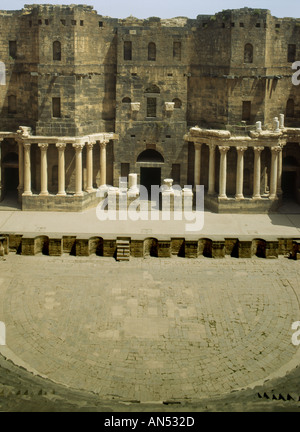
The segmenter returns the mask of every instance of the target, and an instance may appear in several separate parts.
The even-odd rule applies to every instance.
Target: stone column
[[[72,145],[75,149],[76,155],[76,185],[75,196],[79,197],[83,196],[82,185],[82,151],[85,144],[77,143],[76,143]]]
[[[278,159],[279,153],[282,151],[281,147],[275,147],[271,148],[272,158],[271,165],[271,169],[270,190],[270,196],[269,198],[273,200],[276,199],[277,195],[278,175]]]
[[[49,195],[48,190],[48,178],[47,159],[47,154],[48,146],[47,142],[42,144],[38,144],[39,147],[41,151],[41,166],[40,164],[41,172],[41,189],[40,196],[47,196]]]
[[[18,145],[18,149],[19,167],[19,184],[18,188],[19,194],[21,194],[23,193],[24,185],[24,155],[23,142],[21,141],[19,141]]]
[[[278,155],[278,176],[277,191],[279,195],[282,195],[283,191],[282,190],[282,168],[283,160],[282,151],[280,151]]]
[[[219,146],[220,154],[221,155],[220,162],[220,169],[219,190],[219,198],[226,199],[227,197],[226,191],[227,175],[227,154],[231,147],[227,146]]]
[[[200,185],[201,171],[201,152],[202,144],[196,143],[194,143],[195,151],[195,157],[194,176],[194,186]]]
[[[236,185],[236,200],[240,200],[244,199],[243,191],[244,175],[244,154],[247,149],[247,147],[238,147],[236,148],[237,152],[237,164]]]
[[[93,184],[93,147],[95,143],[88,143],[86,144],[87,150],[87,162],[86,160],[87,166],[87,188],[86,190],[89,194],[90,193],[94,191]]]
[[[263,147],[254,147],[254,174],[253,195],[253,199],[261,199],[261,154],[264,149]]]
[[[58,191],[57,196],[66,196],[65,185],[65,155],[66,143],[57,143],[56,146],[58,150]]]
[[[210,150],[209,159],[209,187],[208,194],[211,195],[215,195],[215,153],[216,145],[214,144],[209,144],[209,152]]]
[[[100,141],[100,186],[102,186],[106,185],[106,147],[109,141],[104,139],[103,141]]]
[[[23,196],[32,196],[31,185],[31,166],[30,153],[31,143],[24,143],[24,189]]]

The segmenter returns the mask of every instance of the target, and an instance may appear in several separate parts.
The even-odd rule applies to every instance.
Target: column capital
[[[104,149],[102,148],[106,148],[106,147],[109,142],[109,139],[108,141],[106,140],[101,141],[103,140],[99,141],[100,147],[100,148]]]
[[[65,143],[56,143],[56,148],[57,146],[58,150],[65,150],[66,149],[66,145],[68,144]]]
[[[97,142],[88,142],[87,141],[86,146],[89,150],[92,150],[94,146],[96,143]]]
[[[31,143],[27,142],[23,142],[24,149],[28,149],[27,150],[31,148]]]
[[[211,151],[215,151],[215,150],[217,146],[216,144],[210,143],[208,144],[207,144],[209,148]]]
[[[230,146],[218,146],[220,152],[225,153],[226,153],[230,150]]]
[[[237,146],[236,149],[238,153],[243,153],[248,150],[248,147],[244,146]]]
[[[254,146],[256,147],[253,147],[254,152],[258,153],[262,153],[260,152],[264,151],[264,147],[260,147]]]
[[[282,147],[280,146],[274,146],[276,147],[271,147],[271,152],[276,153],[274,154],[278,153],[278,154],[282,151]]]
[[[194,141],[194,145],[196,149],[201,149],[201,148],[203,144],[202,142]]]
[[[84,143],[75,143],[72,145],[76,152],[82,152],[83,149],[85,145]]]
[[[42,149],[40,150],[47,150],[49,145],[48,143],[40,143],[39,142],[38,147]]]

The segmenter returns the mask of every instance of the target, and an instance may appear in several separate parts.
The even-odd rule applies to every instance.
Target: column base
[[[92,193],[96,191],[94,188],[87,188],[86,191],[88,193]]]
[[[59,192],[56,196],[60,197],[64,197],[67,196],[66,192]]]
[[[82,191],[81,193],[77,193],[73,196],[78,197],[83,197],[84,193]]]
[[[49,196],[49,192],[42,192],[38,195],[41,196],[46,196],[44,197]]]
[[[22,196],[32,196],[33,195],[31,191],[29,191],[25,192],[27,191],[23,192]]]
[[[276,195],[270,195],[269,198],[269,200],[274,201],[278,198]]]
[[[217,199],[222,200],[228,200],[228,199],[227,195],[221,195],[217,197],[219,198]]]
[[[239,201],[244,200],[244,195],[236,195],[235,197],[236,201]]]
[[[262,199],[261,195],[256,195],[252,197],[252,200],[262,200]]]

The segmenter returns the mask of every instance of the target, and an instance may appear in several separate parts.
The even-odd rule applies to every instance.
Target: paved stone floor
[[[7,329],[7,345],[0,350],[7,357],[44,377],[72,388],[97,393],[101,398],[128,401],[154,402],[172,400],[195,401],[227,394],[232,391],[261,384],[266,380],[284,376],[300,364],[299,348],[292,345],[292,323],[300,320],[300,263],[282,258],[278,260],[236,260],[232,259],[212,260],[204,258],[193,260],[174,258],[167,260],[151,258],[145,259],[133,259],[128,263],[117,263],[113,259],[96,257],[82,258],[66,256],[55,258],[43,256],[29,257],[10,254],[0,261],[0,321],[5,322]]]

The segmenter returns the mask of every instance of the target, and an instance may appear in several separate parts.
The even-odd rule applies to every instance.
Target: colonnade
[[[94,191],[93,184],[93,150],[96,143],[100,143],[100,186],[106,185],[106,147],[111,138],[104,138],[93,142],[67,144],[64,142],[59,142],[55,144],[41,143],[37,143],[40,150],[40,166],[41,172],[40,183],[41,185],[40,196],[48,196],[48,161],[47,152],[50,145],[55,145],[57,149],[58,163],[58,189],[57,196],[66,196],[65,173],[65,151],[68,144],[73,146],[75,154],[75,196],[80,197],[84,195],[83,186],[83,171],[82,156],[83,148],[86,147],[86,160],[87,184],[85,192],[90,193]],[[34,143],[19,141],[19,190],[23,196],[32,196],[31,175],[31,147]]]
[[[257,200],[261,199],[261,155],[265,147],[261,146],[234,146],[237,153],[236,180],[236,189],[235,200],[244,200],[244,160],[245,152],[252,149],[254,153],[253,191],[252,199]],[[208,195],[216,195],[215,185],[216,183],[215,172],[216,148],[218,147],[220,154],[219,177],[219,188],[218,197],[221,199],[227,199],[227,154],[231,147],[226,145],[205,144],[209,146],[209,167],[208,190]],[[269,198],[273,200],[282,192],[281,188],[282,174],[282,148],[279,144],[275,146],[269,147],[272,155],[271,163],[270,192]],[[200,185],[201,169],[201,150],[204,143],[194,142],[195,152],[194,181],[195,185]]]

